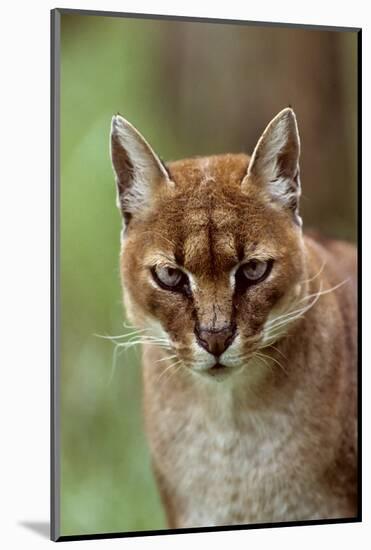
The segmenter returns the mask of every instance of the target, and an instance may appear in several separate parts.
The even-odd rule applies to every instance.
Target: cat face
[[[124,219],[121,258],[121,269],[126,307],[131,321],[142,328],[150,329],[167,351],[175,356],[182,366],[207,378],[220,380],[243,369],[260,349],[273,343],[285,327],[285,312],[288,306],[300,298],[301,282],[304,278],[301,224],[297,209],[299,193],[298,166],[299,144],[295,118],[291,110],[285,110],[273,120],[259,141],[251,160],[245,155],[222,155],[174,162],[165,167],[137,131],[119,116],[114,118],[112,133],[112,158],[118,186],[118,200]]]

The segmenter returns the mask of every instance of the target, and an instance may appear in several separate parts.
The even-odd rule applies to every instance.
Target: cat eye
[[[262,261],[253,259],[240,266],[240,267],[236,273],[236,278],[237,286],[241,289],[251,285],[256,284],[264,280],[269,274],[271,270],[273,264],[273,260]]]
[[[264,275],[267,270],[268,264],[269,262],[265,261],[252,260],[242,266],[242,271],[244,275],[248,280],[252,281],[256,281],[260,279]]]
[[[182,291],[188,284],[188,279],[184,272],[179,269],[168,266],[154,266],[151,271],[153,277],[157,284],[161,287],[167,290],[173,290]]]

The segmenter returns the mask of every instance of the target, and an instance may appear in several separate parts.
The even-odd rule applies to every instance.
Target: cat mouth
[[[216,379],[217,380],[221,380],[227,377],[232,374],[232,373],[235,369],[232,367],[228,367],[218,362],[213,365],[213,366],[208,369],[207,368],[206,374]]]
[[[218,373],[223,372],[229,368],[218,362],[217,362],[211,367],[207,370],[212,374],[214,374]]]
[[[205,368],[198,368],[192,369],[195,373],[207,379],[212,380],[219,382],[224,380],[241,371],[242,366],[228,366],[217,361],[212,365]]]

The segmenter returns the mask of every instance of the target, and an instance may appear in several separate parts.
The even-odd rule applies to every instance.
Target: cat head
[[[111,154],[117,185],[117,200],[123,219],[121,271],[126,307],[129,318],[136,326],[150,330],[157,343],[174,354],[184,368],[211,379],[222,379],[249,366],[249,361],[262,348],[274,343],[285,328],[285,311],[299,296],[304,270],[303,239],[298,208],[300,193],[299,168],[300,141],[294,112],[288,108],[280,112],[269,124],[259,140],[251,157],[243,154],[230,154],[188,159],[164,164],[137,130],[119,115],[112,118]]]

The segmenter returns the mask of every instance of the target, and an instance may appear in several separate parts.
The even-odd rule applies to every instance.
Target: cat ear
[[[259,140],[252,155],[246,176],[242,183],[243,187],[252,183],[262,187],[272,201],[293,212],[295,221],[301,225],[301,220],[298,214],[299,199],[301,194],[299,174],[300,141],[295,113],[291,108],[286,108],[277,114],[268,125]]]
[[[121,210],[126,225],[134,215],[150,204],[154,192],[162,185],[172,184],[166,169],[157,155],[139,132],[127,121],[119,115],[112,117],[111,134],[111,159],[116,178],[117,188],[117,200],[118,206]]]

